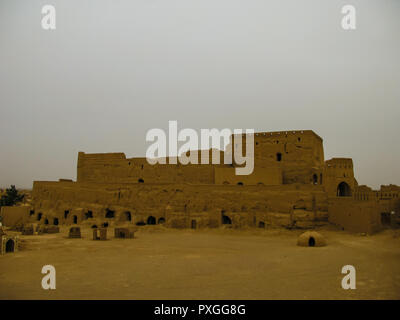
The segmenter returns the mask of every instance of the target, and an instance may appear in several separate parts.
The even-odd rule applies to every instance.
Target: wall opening
[[[106,211],[105,219],[106,218],[114,218],[115,216],[115,211],[111,210],[107,208]]]
[[[15,244],[13,240],[11,239],[9,239],[6,243],[6,253],[13,252],[14,252],[15,246]]]
[[[140,221],[135,224],[138,226],[142,226],[146,225],[144,221]]]
[[[91,228],[93,228],[93,229],[98,227],[96,226],[98,225],[92,225]]]
[[[243,184],[243,182],[239,182],[236,184],[242,186]]]
[[[197,221],[196,220],[192,220],[191,223],[191,227],[192,229],[196,229],[197,227]]]
[[[42,213],[38,213],[37,217],[37,221],[40,221],[42,217]]]
[[[308,245],[311,247],[315,246],[315,241],[314,237],[310,237],[309,240]]]
[[[73,217],[73,223],[76,224],[77,224],[78,220],[78,218],[75,214]]]
[[[59,222],[58,218],[54,218],[53,223],[54,225],[58,225],[59,223]]]
[[[337,196],[340,197],[347,197],[351,196],[351,190],[349,185],[345,182],[340,182],[337,188]]]
[[[317,174],[313,174],[312,180],[314,185],[318,184],[318,178]]]
[[[47,218],[44,220],[44,224],[47,225],[49,224],[49,220]]]
[[[162,217],[158,219],[158,224],[164,224],[165,222],[165,218],[162,218]]]
[[[34,210],[30,210],[30,216],[34,215],[35,211]]]
[[[132,214],[128,211],[127,211],[125,212],[124,212],[123,216],[125,221],[130,221],[132,220],[131,215]]]
[[[258,225],[259,228],[265,228],[265,223],[261,221],[260,221]]]
[[[221,218],[222,224],[232,224],[231,219],[223,213],[225,213],[224,209],[221,213]]]
[[[110,225],[106,222],[101,225],[106,228],[107,227]]]
[[[85,219],[93,218],[93,212],[89,210],[85,213]]]
[[[276,159],[279,163],[282,159],[282,154],[281,153],[277,153],[276,155]]]
[[[69,210],[65,210],[64,213],[64,218],[67,219],[69,214]]]
[[[138,183],[144,183],[144,180],[141,178],[139,178],[138,181]]]
[[[155,225],[156,223],[156,218],[152,216],[149,216],[147,220],[147,224],[150,225]]]

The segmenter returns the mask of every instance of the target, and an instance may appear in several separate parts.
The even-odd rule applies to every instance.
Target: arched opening
[[[261,221],[260,221],[258,225],[259,228],[265,228],[265,223]]]
[[[158,224],[164,224],[165,222],[165,218],[162,218],[162,217],[158,219]]]
[[[144,180],[141,178],[139,178],[138,181],[138,183],[144,183]]]
[[[65,210],[64,213],[64,218],[67,219],[69,214],[69,210]]]
[[[93,218],[93,212],[89,210],[85,213],[85,219]]]
[[[155,225],[156,223],[156,218],[152,216],[149,216],[147,220],[147,224],[150,225]]]
[[[221,218],[222,224],[232,224],[231,219],[223,213],[225,213],[225,212],[223,209],[221,212]]]
[[[315,246],[315,241],[314,237],[310,237],[309,240],[308,245],[311,247]]]
[[[73,223],[76,224],[78,223],[78,218],[75,214],[73,217]]]
[[[239,182],[236,184],[242,186],[243,184],[243,182]]]
[[[115,214],[115,211],[111,210],[107,208],[106,211],[105,219],[106,218],[114,218]]]
[[[318,184],[318,178],[317,174],[313,174],[312,180],[314,185]]]
[[[37,217],[37,221],[40,221],[42,217],[42,213],[38,213]]]
[[[125,211],[127,212],[124,212],[123,216],[125,221],[131,221],[131,213],[129,211]]]
[[[53,222],[54,225],[58,225],[59,223],[59,222],[58,218],[54,218],[53,221]]]
[[[44,220],[44,224],[47,225],[49,224],[49,220],[47,218]]]
[[[11,239],[9,239],[6,243],[6,253],[13,252],[14,252],[14,249],[15,245],[13,240]]]
[[[345,182],[340,182],[337,188],[337,196],[340,197],[347,197],[351,196],[351,190],[349,185]]]
[[[107,227],[110,225],[106,222],[101,225],[106,228]]]
[[[191,227],[192,229],[196,229],[197,227],[197,221],[196,220],[192,220],[191,223]]]
[[[281,153],[277,153],[276,155],[276,159],[279,163],[282,159],[282,154]]]

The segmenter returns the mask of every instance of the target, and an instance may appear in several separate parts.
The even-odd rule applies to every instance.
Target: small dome
[[[301,246],[312,247],[317,247],[326,246],[326,241],[324,237],[319,233],[314,231],[308,231],[301,234],[298,238],[297,246]]]

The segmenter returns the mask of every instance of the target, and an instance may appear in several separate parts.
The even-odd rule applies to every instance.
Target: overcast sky
[[[257,131],[270,131],[312,129],[324,139],[325,159],[333,157],[353,157],[357,182],[377,188],[382,184],[400,184],[400,0],[341,0],[135,0],[0,0],[0,186],[32,187],[32,180],[76,179],[77,152],[124,152],[128,157],[144,155],[149,144],[145,140],[147,130],[154,128],[168,129],[168,120],[177,120],[180,128],[253,128]],[[357,12],[357,30],[346,31],[341,28],[341,7],[346,4],[355,5]],[[41,9],[47,3],[56,7],[57,28],[54,32],[41,29]]]

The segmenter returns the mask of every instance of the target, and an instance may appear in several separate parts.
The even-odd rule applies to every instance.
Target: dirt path
[[[61,234],[21,237],[26,249],[17,253],[0,256],[0,299],[355,299],[400,299],[400,236],[389,230],[373,236],[352,235],[341,231],[319,230],[327,238],[328,246],[319,248],[297,247],[296,242],[300,231],[275,230],[178,230],[147,226],[140,229],[136,239],[114,239],[110,228],[108,241],[91,241],[91,229],[83,229],[83,239],[66,239],[67,228],[63,226]],[[41,268],[47,264],[55,265],[57,275],[57,290],[48,291],[41,289]],[[357,290],[343,290],[341,286],[341,267],[348,264],[354,265],[357,271]]]

